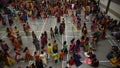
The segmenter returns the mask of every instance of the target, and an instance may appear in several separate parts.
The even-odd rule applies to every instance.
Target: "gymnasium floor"
[[[65,34],[63,35],[59,35],[55,36],[55,39],[51,39],[51,43],[53,43],[54,40],[57,40],[57,42],[59,45],[59,51],[61,50],[63,41],[65,41],[66,40],[68,45],[70,44],[70,40],[73,38],[75,38],[75,40],[80,39],[81,37],[81,30],[77,30],[76,25],[77,24],[73,24],[71,19],[70,15],[68,16],[64,16],[65,20],[65,25],[66,23],[65,28],[66,26],[65,30]],[[31,28],[29,32],[34,31],[36,35],[40,40],[41,33],[42,33],[46,30],[48,34],[48,38],[50,39],[50,29],[51,27],[54,28],[55,26],[59,26],[59,23],[56,22],[56,18],[54,17],[50,17],[46,19],[36,19],[33,21],[30,17],[28,21]],[[95,52],[95,53],[97,57],[100,62],[100,66],[97,68],[113,68],[109,63],[109,62],[106,57],[107,53],[110,51],[111,47],[115,42],[115,41],[111,39],[113,37],[111,37],[109,32],[108,32],[106,37],[108,37],[104,40],[101,40],[98,42],[97,49]],[[35,50],[35,48],[32,42],[32,36],[30,35],[31,36],[26,36],[23,30],[22,24],[18,23],[15,23],[12,27],[17,26],[20,31],[20,35],[22,36],[23,47],[26,47],[27,46],[30,50],[32,54],[32,56]],[[48,60],[48,64],[46,68],[49,68],[47,67],[52,66],[54,68],[65,68],[67,65],[66,61],[70,58],[71,54],[69,54],[65,57],[64,61],[60,62],[56,64],[54,62],[52,58]],[[1,37],[5,39],[5,42],[6,40],[9,45],[11,49],[12,47],[12,45],[8,38],[6,36],[5,30],[6,28],[1,25],[0,26],[3,29],[0,29],[0,33]],[[83,22],[86,22],[88,30],[89,36],[90,38],[92,33],[90,29],[91,23],[90,21],[86,21],[84,18],[83,11],[80,16],[82,21],[81,21],[83,26]],[[11,68],[17,68],[18,66],[22,66],[22,68],[24,68],[28,65],[34,61],[26,62],[22,61],[18,63],[16,63],[12,66],[8,67]],[[80,54],[82,58],[81,59],[82,62],[85,58],[85,56],[83,50],[81,48]],[[90,66],[83,63],[79,68],[94,68]],[[13,50],[12,48],[12,50],[11,54],[13,58],[14,55]],[[71,67],[74,68],[75,68],[75,66]]]

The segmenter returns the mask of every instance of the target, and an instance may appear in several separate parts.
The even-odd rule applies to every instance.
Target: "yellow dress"
[[[9,28],[10,33],[13,35],[14,35],[14,33],[11,25]]]
[[[54,53],[53,55],[53,59],[56,60],[60,59],[59,58],[58,53]]]
[[[48,54],[51,55],[52,53],[52,47],[51,46],[47,46]]]
[[[27,13],[29,16],[32,16],[32,11],[28,10]]]
[[[50,32],[51,37],[54,37],[54,31],[52,29]]]

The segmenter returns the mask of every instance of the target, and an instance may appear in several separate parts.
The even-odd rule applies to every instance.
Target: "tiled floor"
[[[31,28],[30,31],[35,31],[35,33],[40,40],[40,37],[41,33],[45,31],[45,29],[48,33],[48,38],[50,38],[50,27],[54,27],[53,28],[57,25],[58,26],[60,25],[56,22],[56,18],[54,17],[50,17],[46,19],[36,19],[33,21],[30,17],[28,21]],[[76,29],[76,26],[72,23],[71,18],[70,16],[66,17],[64,15],[65,20],[65,24],[66,24],[65,34],[61,36],[61,35],[55,37],[55,40],[56,38],[58,45],[59,43],[59,51],[61,50],[63,41],[65,41],[66,40],[68,45],[70,44],[70,40],[73,38],[75,38],[75,40],[80,39],[81,35],[81,31]],[[100,66],[97,68],[112,68],[112,67],[109,63],[109,62],[106,58],[107,53],[110,51],[111,47],[111,40],[107,39],[103,40],[100,40],[98,43],[97,47],[97,51],[95,51],[95,55],[96,54],[98,59],[100,62]],[[30,36],[25,36],[25,34],[23,30],[22,24],[18,23],[14,23],[16,24],[13,26],[17,26],[20,31],[20,35],[22,36],[23,47],[26,47],[27,46],[30,50],[32,54],[32,56],[35,50],[35,48],[32,42],[32,37]],[[67,64],[66,62],[69,58],[71,54],[69,54],[65,57],[64,61],[60,62],[57,64],[54,63],[52,58],[48,60],[48,64],[46,68],[49,68],[47,67],[52,66],[54,68],[66,68],[64,67],[68,65]],[[12,66],[7,67],[10,68],[17,68],[18,66],[22,66],[22,68],[24,68],[30,63],[28,62],[20,61],[22,62],[16,63]],[[90,27],[91,23],[90,25],[90,20],[89,22],[85,21],[83,14],[84,16],[83,12],[81,15],[82,23],[85,22],[87,23],[87,27],[89,32],[89,36],[91,36]],[[9,45],[12,51],[11,56],[13,57],[14,55],[11,42],[9,40],[6,36],[5,34],[3,35],[2,36]],[[90,66],[83,63],[80,67],[79,65],[79,68],[94,68]],[[80,55],[82,56],[81,61],[83,61],[85,57],[84,54],[84,53],[81,48]],[[53,43],[54,39],[51,39],[51,43]],[[76,68],[74,65],[72,68]],[[5,30],[5,29],[6,28],[2,29]],[[24,57],[24,54],[23,55]]]

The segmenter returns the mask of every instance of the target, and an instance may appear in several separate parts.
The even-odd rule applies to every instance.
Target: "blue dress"
[[[81,56],[78,54],[74,54],[74,59],[76,67],[79,67],[82,63],[80,60]]]

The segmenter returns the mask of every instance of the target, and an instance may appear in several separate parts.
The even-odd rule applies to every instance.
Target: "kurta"
[[[43,62],[43,64],[47,65],[47,63],[46,54],[44,53],[45,54],[40,54],[40,56]]]

